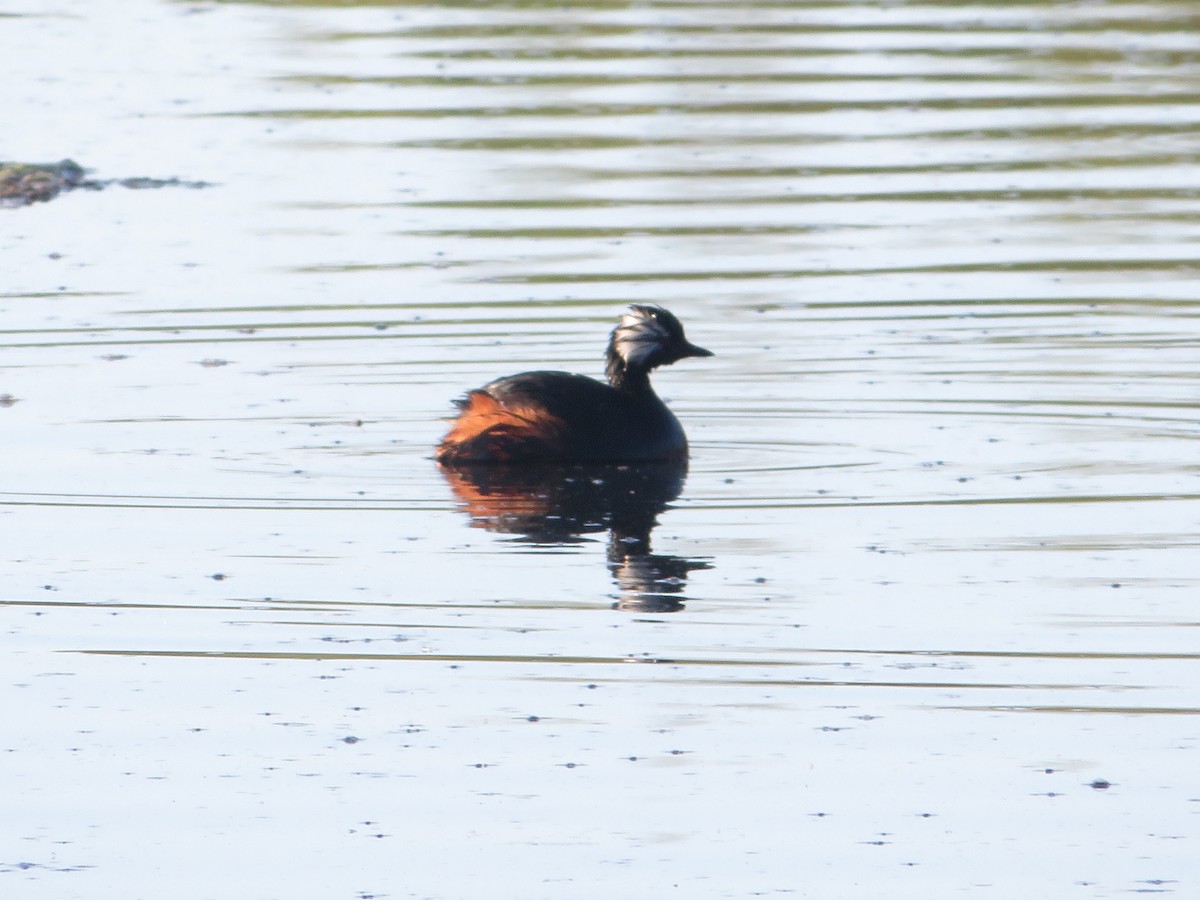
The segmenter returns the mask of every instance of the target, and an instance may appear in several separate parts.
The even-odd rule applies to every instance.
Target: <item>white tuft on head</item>
[[[617,355],[622,359],[627,367],[636,368],[644,368],[648,366],[652,357],[671,342],[671,333],[659,318],[656,310],[650,307],[640,306],[632,306],[622,316],[612,335],[612,346]]]

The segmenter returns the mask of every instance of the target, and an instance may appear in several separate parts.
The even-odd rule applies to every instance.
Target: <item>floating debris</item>
[[[72,160],[65,159],[57,163],[46,164],[0,163],[0,206],[22,206],[41,201],[48,201],[64,190],[68,190],[86,184],[85,170]]]
[[[69,158],[56,163],[40,164],[0,162],[0,207],[18,207],[51,200],[61,192],[78,188],[98,190],[114,185],[136,190],[169,187],[200,188],[211,187],[211,183],[200,181],[189,181],[174,177],[164,179],[141,177],[102,180],[88,179],[86,169]]]

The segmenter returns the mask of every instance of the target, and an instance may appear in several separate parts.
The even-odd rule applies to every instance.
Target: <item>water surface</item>
[[[82,191],[0,214],[0,280],[4,678],[7,708],[0,872],[12,897],[478,897],[709,896],[913,897],[1194,895],[1197,883],[1197,463],[1197,17],[1191,3],[584,3],[570,4],[194,3],[145,1],[22,9],[0,20],[6,38],[7,160],[77,159],[101,179],[177,177],[212,187]],[[600,375],[607,331],[628,302],[663,303],[714,356],[662,370],[655,383],[685,424],[694,450],[687,474],[574,473],[508,484],[444,476],[429,458],[456,395],[500,374],[545,366]]]

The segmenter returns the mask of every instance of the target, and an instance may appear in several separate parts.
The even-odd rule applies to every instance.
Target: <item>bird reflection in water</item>
[[[688,572],[711,568],[707,561],[651,553],[650,537],[658,516],[681,492],[687,473],[686,460],[631,464],[565,464],[511,465],[486,464],[442,466],[443,474],[475,525],[499,533],[520,535],[522,540],[540,544],[580,543],[583,535],[608,531],[607,563],[617,585],[618,598],[615,609],[661,613],[682,610]]]

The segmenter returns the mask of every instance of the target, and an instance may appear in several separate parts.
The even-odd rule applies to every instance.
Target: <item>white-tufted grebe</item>
[[[532,371],[498,379],[456,401],[461,411],[437,450],[436,459],[443,464],[529,462],[599,462],[622,463],[687,458],[688,444],[680,423],[651,387],[648,374],[657,366],[671,364],[686,357],[708,357],[713,353],[688,342],[678,318],[658,306],[632,305],[624,314],[611,334],[606,355],[608,385],[582,375],[556,371]]]

